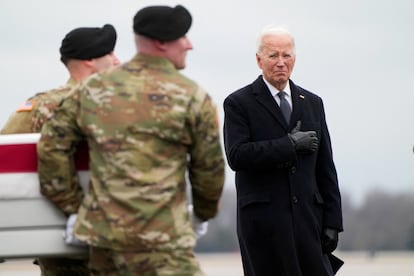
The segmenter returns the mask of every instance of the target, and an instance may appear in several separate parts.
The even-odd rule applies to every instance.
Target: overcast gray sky
[[[296,37],[297,59],[292,79],[298,84],[320,95],[324,100],[341,190],[358,201],[372,188],[376,187],[392,192],[414,192],[414,157],[412,149],[414,142],[414,94],[411,88],[414,70],[414,0],[381,1],[375,0],[343,1],[317,0],[277,1],[273,0],[181,1],[81,0],[0,0],[0,7],[0,78],[3,96],[0,102],[0,125],[4,124],[11,113],[27,98],[37,92],[54,88],[66,82],[68,74],[59,60],[58,48],[64,35],[73,28],[84,26],[101,26],[106,23],[112,23],[118,31],[118,39],[115,51],[121,61],[128,61],[135,53],[132,31],[132,18],[138,9],[150,4],[171,5],[182,4],[188,8],[193,16],[193,25],[188,35],[195,48],[189,54],[185,74],[199,83],[208,90],[219,107],[222,122],[222,103],[225,97],[235,90],[251,82],[260,74],[255,61],[256,36],[263,26],[270,24],[285,24]],[[233,187],[233,176],[230,170],[227,176],[227,187]]]

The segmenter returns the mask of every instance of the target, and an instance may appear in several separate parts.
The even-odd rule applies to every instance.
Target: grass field
[[[414,252],[379,252],[374,255],[363,252],[335,252],[336,255],[344,260],[345,264],[337,274],[337,276],[414,276]],[[207,276],[243,276],[240,257],[237,253],[233,254],[226,254],[219,253],[215,254],[198,254],[199,259],[202,267]],[[36,266],[31,264],[31,260],[11,260],[0,264],[0,276],[39,276],[40,272]]]

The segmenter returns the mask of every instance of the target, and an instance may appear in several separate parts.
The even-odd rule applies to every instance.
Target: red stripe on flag
[[[37,163],[36,144],[12,144],[10,145],[0,145],[0,172],[3,173],[26,172],[33,172],[37,171]]]
[[[37,157],[36,144],[14,144],[0,145],[0,173],[37,172]],[[86,142],[81,142],[78,146],[77,150],[75,154],[75,162],[77,170],[89,170],[89,163],[88,146]]]

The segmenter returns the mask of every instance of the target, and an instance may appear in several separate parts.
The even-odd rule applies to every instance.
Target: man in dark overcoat
[[[334,164],[330,139],[322,100],[319,96],[296,85],[290,78],[295,62],[295,49],[294,38],[286,29],[279,27],[266,27],[259,36],[256,56],[257,64],[263,73],[254,82],[230,94],[224,101],[224,138],[226,154],[229,166],[235,171],[235,177],[237,193],[237,231],[245,276],[332,276],[342,263],[331,254],[337,247],[339,232],[343,231],[341,201],[336,169]]]

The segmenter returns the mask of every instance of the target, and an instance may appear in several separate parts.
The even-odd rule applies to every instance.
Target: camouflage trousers
[[[178,276],[204,276],[200,269],[199,265],[192,250],[186,251],[164,252],[145,252],[123,251],[117,251],[94,247],[90,247],[90,261],[89,266],[91,275],[102,276],[158,276],[171,275]]]
[[[88,259],[84,258],[45,258],[44,257],[36,259],[34,263],[40,265],[41,275],[44,276],[62,276],[66,275],[81,276],[85,276],[90,275],[88,267]]]

